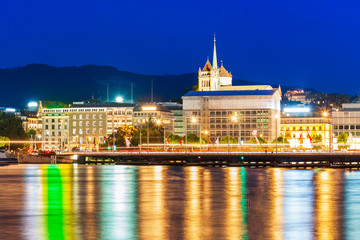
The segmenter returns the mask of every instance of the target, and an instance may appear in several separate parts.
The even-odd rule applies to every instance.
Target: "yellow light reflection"
[[[270,214],[270,238],[274,240],[280,240],[284,238],[283,235],[283,176],[283,169],[273,168],[268,169],[270,176],[270,186],[269,192],[272,194],[269,196],[270,206],[270,210],[269,208]]]
[[[139,192],[138,196],[139,196],[138,206],[139,210],[139,231],[138,229],[140,239],[145,236],[150,239],[167,239],[167,209],[165,200],[166,192],[166,181],[165,176],[167,168],[160,166],[155,166],[157,167],[141,168],[138,169],[139,173],[138,186]]]
[[[316,239],[323,240],[342,239],[342,233],[338,230],[342,228],[342,223],[339,216],[343,215],[342,214],[342,209],[341,204],[337,204],[341,201],[341,191],[338,189],[343,180],[341,178],[341,172],[328,169],[330,170],[318,172],[315,177],[316,194],[315,197],[315,229]]]
[[[226,201],[225,220],[225,224],[226,228],[225,229],[226,239],[241,239],[247,229],[244,229],[243,221],[242,217],[244,216],[242,213],[240,197],[241,199],[241,187],[240,168],[227,168],[224,170],[226,175],[225,178],[225,197]]]
[[[191,167],[189,168],[185,168],[186,190],[185,189],[186,194],[185,213],[185,227],[184,231],[185,238],[190,240],[195,239],[201,239],[201,231],[203,230],[201,222],[201,215],[200,194],[201,196],[200,189],[200,182],[199,180],[200,176],[199,167]]]

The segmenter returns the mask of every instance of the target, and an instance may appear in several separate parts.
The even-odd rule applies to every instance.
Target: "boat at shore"
[[[15,156],[14,158],[11,153],[4,150],[0,150],[0,166],[12,164],[18,164],[18,160]]]

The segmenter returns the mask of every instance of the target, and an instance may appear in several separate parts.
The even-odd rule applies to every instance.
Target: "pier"
[[[62,153],[58,154],[58,158],[69,159],[73,159],[73,163],[86,164],[109,164],[132,165],[163,165],[186,166],[214,166],[223,167],[227,166],[232,167],[273,167],[296,168],[360,168],[360,154],[358,153],[295,153],[284,153],[246,152],[228,153],[220,152],[216,153],[200,152],[189,152],[187,153],[181,152],[108,152],[72,152],[68,153]]]

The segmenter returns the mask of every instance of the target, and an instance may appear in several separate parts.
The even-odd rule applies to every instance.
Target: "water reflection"
[[[269,168],[265,169],[187,167],[145,166],[95,166],[73,165],[19,165],[0,168],[0,239],[163,239],[356,239],[360,233],[360,172],[328,169],[324,170],[305,170]]]

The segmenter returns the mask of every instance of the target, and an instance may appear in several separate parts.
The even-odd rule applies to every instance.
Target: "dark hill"
[[[9,106],[23,108],[29,100],[56,100],[66,102],[78,101],[88,99],[92,97],[101,99],[106,101],[107,84],[109,83],[110,101],[112,101],[118,96],[123,96],[125,101],[130,100],[131,92],[131,83],[133,83],[133,92],[135,101],[141,99],[149,102],[151,93],[151,83],[153,79],[154,93],[154,101],[165,101],[174,98],[180,98],[184,93],[185,88],[191,89],[193,85],[197,84],[198,73],[194,73],[175,75],[151,75],[137,74],[125,71],[120,71],[114,67],[108,66],[87,65],[78,67],[55,67],[42,64],[30,64],[23,67],[0,69],[0,79],[2,91],[0,95],[0,106]],[[234,80],[234,85],[249,84],[259,84],[257,83],[240,80]]]

